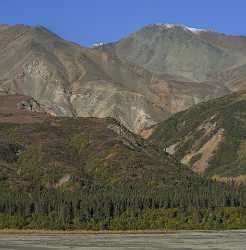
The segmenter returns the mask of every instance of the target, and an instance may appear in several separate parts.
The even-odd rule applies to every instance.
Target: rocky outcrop
[[[0,121],[6,123],[39,123],[44,121],[50,117],[45,110],[36,100],[31,97],[15,94],[11,95],[7,95],[3,93],[0,96]]]
[[[24,100],[20,102],[17,103],[17,109],[30,111],[33,112],[43,112],[43,110],[38,102],[36,101],[32,98],[26,100]]]

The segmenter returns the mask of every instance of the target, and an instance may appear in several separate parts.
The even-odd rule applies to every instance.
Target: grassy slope
[[[1,177],[12,186],[26,181],[27,188],[31,188],[32,184],[39,184],[46,187],[50,185],[64,185],[71,182],[80,183],[82,179],[85,181],[92,181],[99,182],[105,185],[136,185],[154,187],[161,186],[180,175],[190,175],[189,170],[179,164],[170,156],[159,157],[159,152],[147,143],[130,132],[123,128],[119,130],[119,123],[112,119],[80,118],[81,119],[61,118],[52,118],[43,123],[29,124],[8,124],[4,123],[0,124],[0,137]],[[120,131],[120,136],[116,131]]]
[[[163,149],[175,144],[175,156],[180,160],[190,153],[195,152],[189,163],[191,166],[202,157],[203,152],[199,151],[219,130],[222,131],[223,138],[216,149],[208,160],[208,166],[205,172],[206,175],[237,176],[246,174],[245,144],[246,142],[246,96],[245,92],[241,92],[221,98],[197,105],[185,111],[176,114],[166,121],[165,121],[158,125],[149,140],[156,143]]]

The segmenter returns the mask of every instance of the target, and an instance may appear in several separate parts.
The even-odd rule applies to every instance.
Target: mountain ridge
[[[22,94],[31,96],[43,105],[50,114],[61,116],[104,117],[110,116],[116,118],[133,131],[138,133],[142,129],[152,125],[166,118],[173,112],[181,110],[214,94],[209,86],[198,84],[186,83],[187,89],[182,88],[183,80],[176,80],[176,76],[170,76],[166,74],[156,75],[144,69],[140,66],[123,61],[113,53],[101,52],[95,49],[88,49],[62,39],[55,34],[40,26],[34,28],[24,25],[9,26],[0,32],[0,51],[1,55],[0,66],[0,89],[4,92]],[[217,86],[219,95],[228,91],[222,86]]]
[[[161,73],[165,72],[182,76],[194,81],[203,81],[208,79],[207,74],[211,72],[202,72],[203,69],[195,69],[196,64],[192,64],[192,60],[189,60],[189,56],[204,67],[208,64],[208,70],[221,70],[224,63],[229,60],[230,62],[234,61],[239,57],[242,59],[240,55],[231,55],[226,49],[219,46],[219,42],[213,43],[211,39],[206,38],[205,34],[214,34],[219,37],[222,34],[205,30],[201,32],[192,32],[188,27],[180,25],[155,25],[148,25],[124,38],[114,43],[104,44],[102,47],[107,49],[107,46],[111,47],[116,50],[117,55],[121,58],[127,61],[144,66],[147,69],[156,73]],[[215,61],[219,57],[224,58],[223,60]],[[246,39],[243,39],[244,47]],[[176,61],[174,56],[178,56]],[[217,67],[218,63],[222,66]],[[175,53],[179,51],[180,55]],[[184,61],[178,62],[177,60],[182,60]]]

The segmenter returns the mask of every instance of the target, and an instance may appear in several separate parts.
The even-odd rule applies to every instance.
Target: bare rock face
[[[106,54],[93,51],[65,41],[43,28],[44,27],[32,28],[25,26],[10,26],[0,33],[1,40],[0,47],[1,51],[0,68],[1,75],[0,82],[0,90],[4,93],[13,94],[17,93],[30,96],[36,99],[48,113],[58,116],[64,116],[105,117],[109,116],[117,118],[129,128],[135,132],[143,127],[152,125],[162,119],[168,112],[157,106],[151,100],[151,91],[148,90],[148,82],[128,65],[121,63],[119,59],[113,57]],[[150,78],[151,74],[145,73]],[[145,92],[150,96],[145,96]]]
[[[89,117],[91,116],[100,118],[107,117],[113,117],[122,122],[126,127],[130,128],[134,128],[134,131],[139,131],[143,127],[147,127],[154,124],[159,120],[165,115],[165,111],[160,108],[149,101],[144,95],[139,93],[135,93],[124,88],[118,88],[114,85],[103,81],[99,82],[90,82],[89,84],[85,84],[79,93],[71,95],[71,102],[78,116],[85,117]]]
[[[152,26],[146,28],[127,39],[122,40],[114,45],[105,45],[101,44],[92,48],[85,48],[64,40],[43,27],[31,27],[23,25],[12,26],[4,25],[0,27],[0,93],[27,95],[35,99],[47,113],[55,116],[86,117],[114,117],[132,131],[137,133],[167,118],[172,114],[186,109],[195,104],[230,93],[234,87],[225,81],[221,82],[228,74],[214,74],[218,71],[230,66],[240,57],[236,49],[231,50],[211,44],[208,38],[201,38],[189,31],[180,28],[169,29]],[[166,61],[161,59],[166,54]],[[151,48],[149,44],[156,44]]]

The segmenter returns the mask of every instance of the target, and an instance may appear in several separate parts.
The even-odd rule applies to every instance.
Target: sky
[[[42,25],[66,39],[87,46],[100,42],[109,42],[116,41],[148,24],[159,23],[167,23],[182,24],[197,28],[206,28],[230,34],[246,35],[246,0],[0,0],[0,24],[15,24]]]

